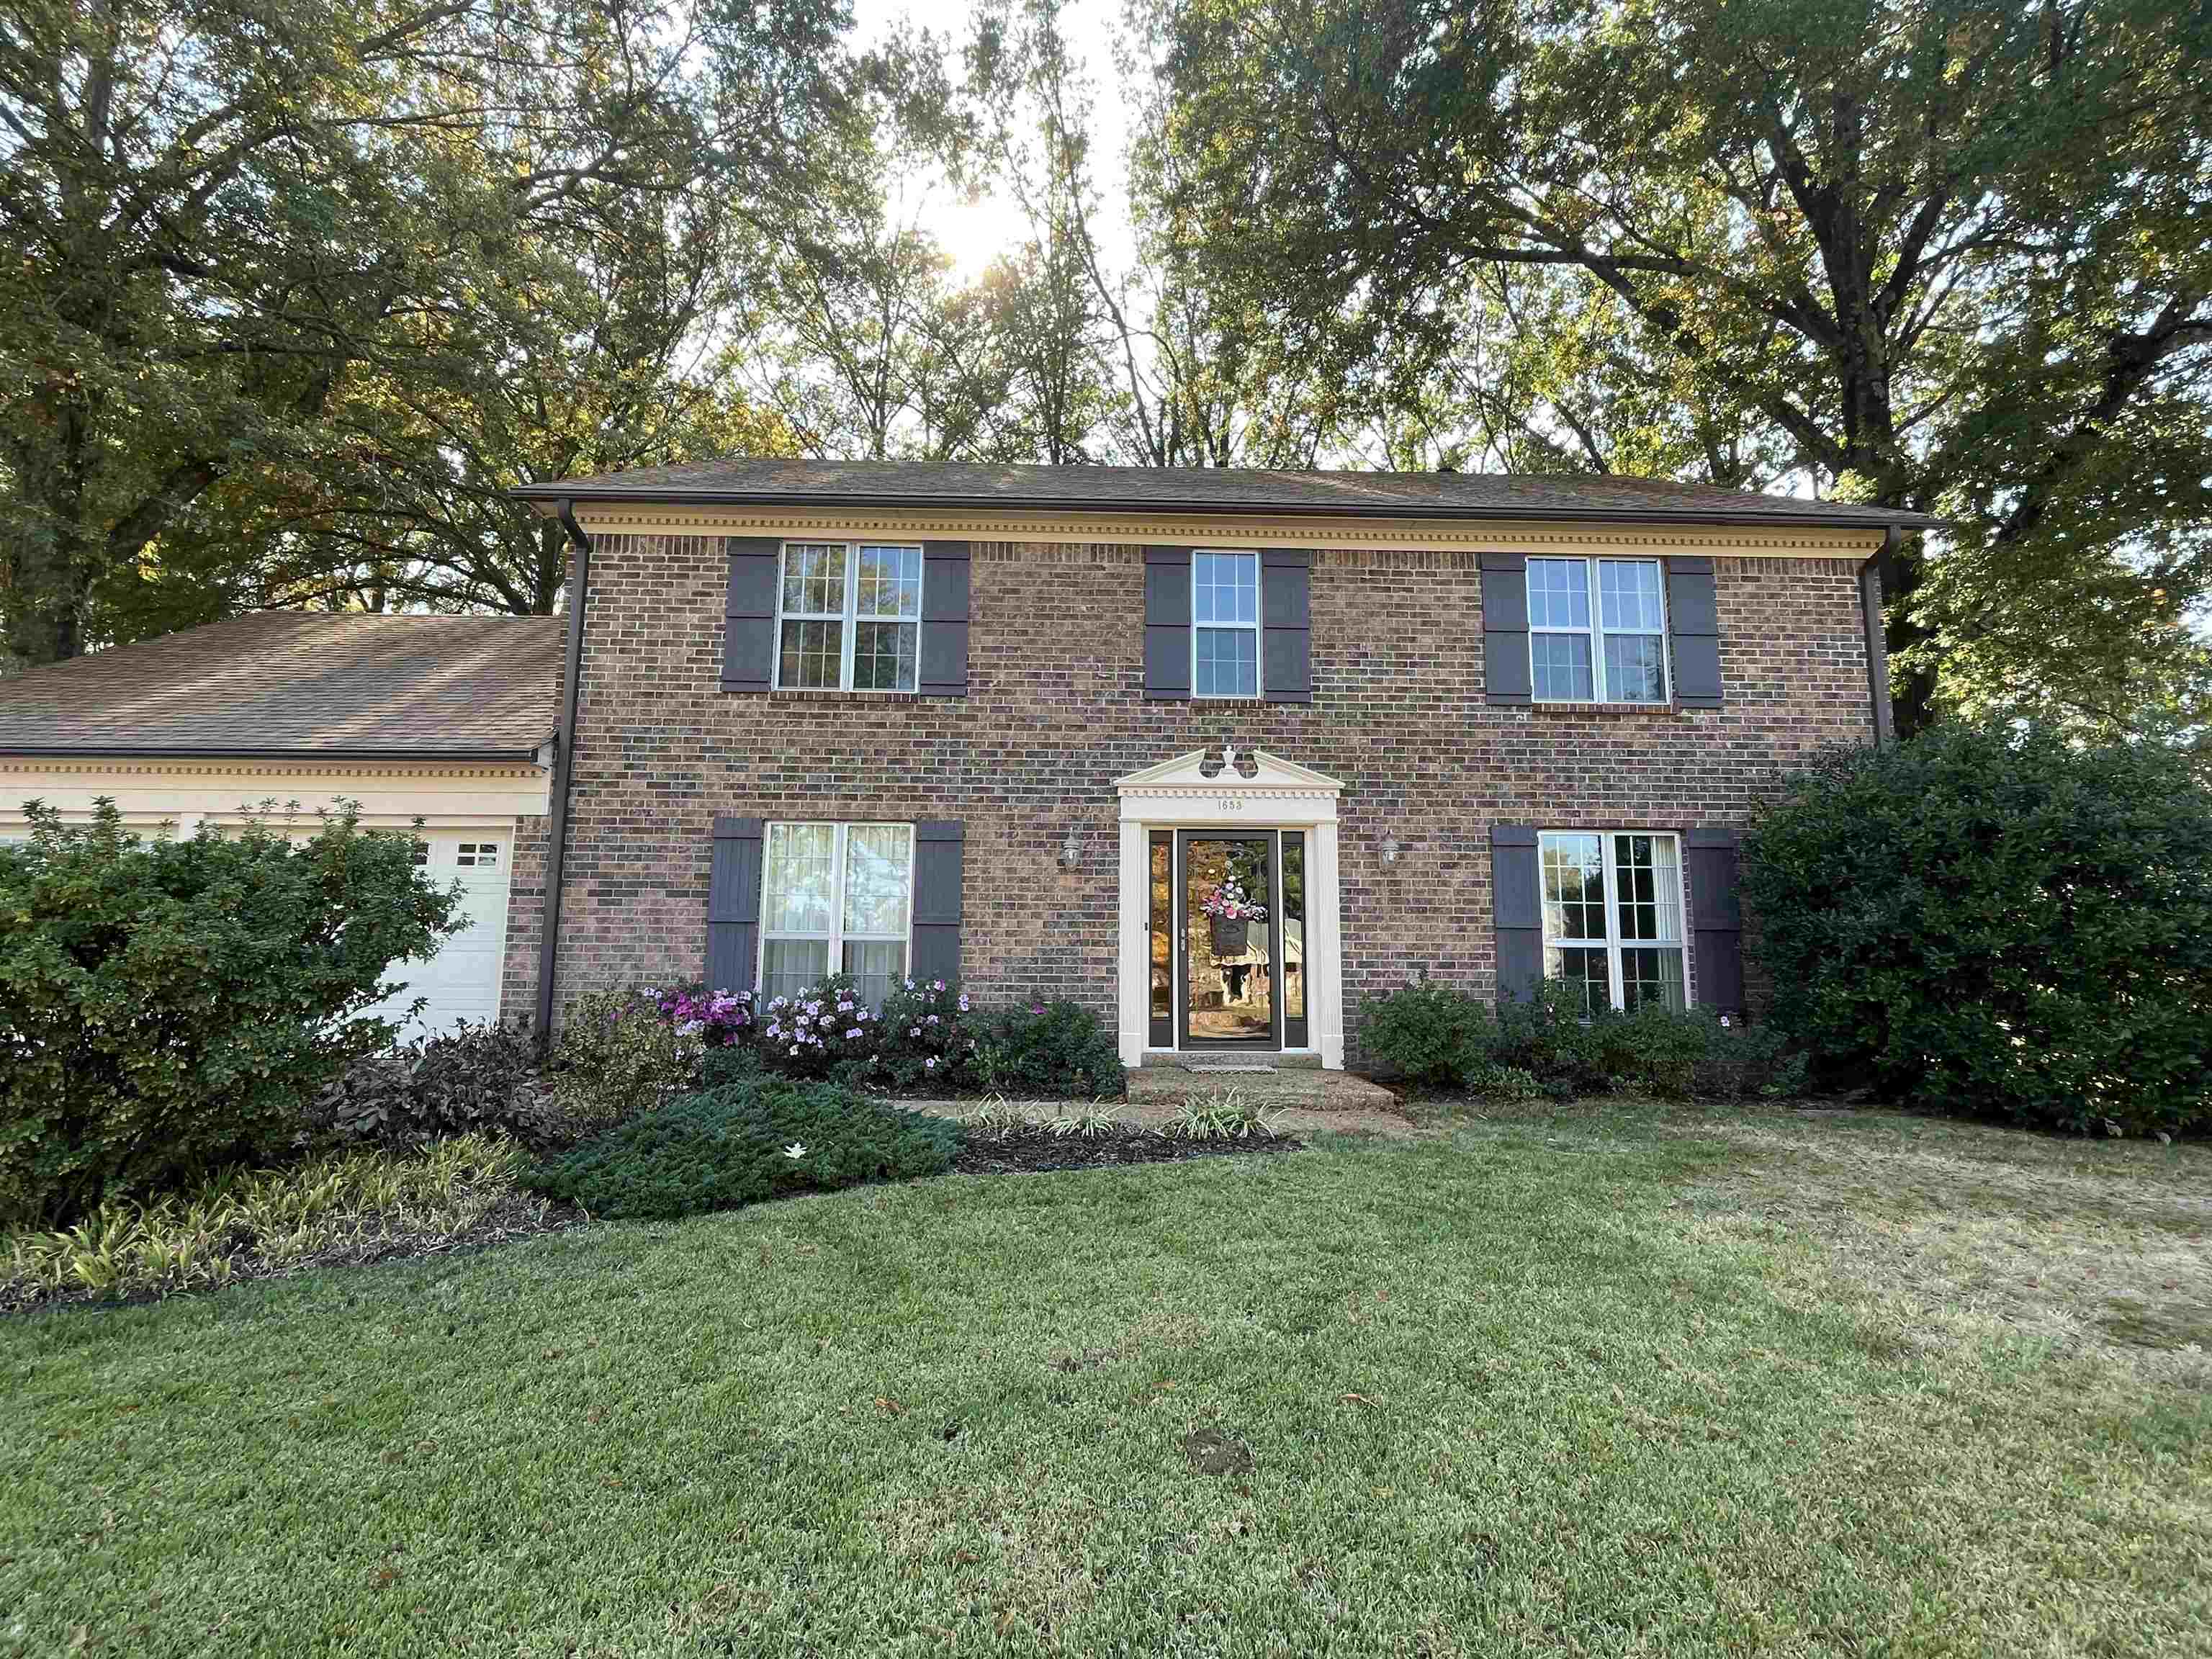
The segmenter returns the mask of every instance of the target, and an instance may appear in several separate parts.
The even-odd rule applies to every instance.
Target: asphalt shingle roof
[[[1625,477],[1317,471],[740,459],[650,469],[521,487],[514,493],[524,500],[878,507],[899,506],[1040,511],[1202,512],[1434,518],[1823,526],[1866,528],[1931,526],[1939,521],[1905,511]]]
[[[68,753],[462,757],[520,757],[536,750],[554,732],[564,622],[557,617],[257,612],[0,678],[0,753]]]

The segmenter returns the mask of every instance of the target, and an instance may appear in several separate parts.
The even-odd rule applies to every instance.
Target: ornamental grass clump
[[[775,1197],[940,1174],[950,1169],[962,1142],[962,1129],[953,1122],[872,1101],[841,1085],[761,1077],[687,1094],[535,1170],[528,1179],[537,1190],[604,1217],[667,1218],[733,1207]]]

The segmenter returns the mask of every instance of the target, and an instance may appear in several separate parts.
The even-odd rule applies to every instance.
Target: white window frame
[[[1675,831],[1623,826],[1601,829],[1553,827],[1538,831],[1538,894],[1540,910],[1540,949],[1605,949],[1607,958],[1609,1001],[1615,1012],[1626,1012],[1622,952],[1630,949],[1670,949],[1680,953],[1684,1010],[1696,1006],[1689,953],[1689,920],[1682,837]],[[1682,937],[1672,945],[1656,940],[1624,939],[1620,932],[1618,871],[1612,838],[1622,836],[1638,836],[1667,842],[1673,846],[1675,910]],[[1553,938],[1549,931],[1548,899],[1544,868],[1545,843],[1555,837],[1598,837],[1606,935],[1602,939]]]
[[[1604,643],[1609,631],[1625,637],[1646,637],[1647,629],[1606,629],[1603,624],[1598,568],[1604,562],[1644,565],[1656,569],[1660,615],[1657,632],[1661,646],[1662,696],[1657,701],[1626,702],[1626,706],[1656,708],[1670,708],[1673,702],[1671,641],[1664,560],[1599,555],[1548,555],[1531,556],[1524,566],[1523,598],[1529,624],[1529,680],[1532,700],[1539,703],[1578,706],[1626,702],[1613,696],[1607,682]],[[1585,637],[1589,642],[1593,675],[1593,696],[1589,698],[1544,696],[1537,693],[1534,643],[1539,635]],[[1584,585],[1589,623],[1588,629],[1539,625],[1536,622],[1532,579],[1534,567],[1539,562],[1581,562],[1584,568]]]
[[[1193,550],[1188,601],[1191,615],[1188,671],[1192,700],[1224,701],[1253,701],[1265,698],[1264,627],[1264,562],[1259,549],[1200,548]],[[1199,622],[1196,612],[1198,558],[1201,556],[1250,558],[1255,574],[1255,611],[1252,623]],[[1254,638],[1255,674],[1252,693],[1201,693],[1198,689],[1198,635],[1201,628],[1218,631],[1249,631]]]
[[[834,690],[855,695],[912,696],[919,694],[929,562],[923,544],[890,541],[852,541],[825,538],[787,539],[780,544],[777,567],[774,687],[778,690]],[[865,547],[915,552],[921,571],[914,617],[858,615],[859,553]],[[854,684],[857,633],[861,623],[887,623],[914,625],[916,633],[915,684],[912,688],[857,688]],[[783,626],[787,619],[799,621],[837,621],[842,627],[839,681],[836,687],[787,686],[781,678]],[[789,552],[795,546],[817,547],[842,546],[846,553],[842,606],[838,613],[805,611],[787,613],[784,604]]]
[[[911,978],[913,967],[913,935],[916,881],[915,824],[909,821],[863,820],[773,820],[763,825],[758,915],[760,919],[753,983],[760,995],[766,996],[765,952],[770,941],[827,941],[824,976],[842,972],[842,954],[845,943],[902,942],[905,963],[899,978]],[[900,828],[905,830],[908,890],[903,935],[843,932],[848,830],[856,828]],[[778,829],[827,828],[833,831],[830,930],[827,933],[769,929],[769,881],[773,866],[772,841]]]

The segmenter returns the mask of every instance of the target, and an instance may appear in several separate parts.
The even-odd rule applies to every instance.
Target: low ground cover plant
[[[0,1267],[0,1308],[16,1309],[57,1301],[149,1299],[323,1265],[450,1248],[454,1243],[544,1231],[562,1223],[545,1202],[519,1189],[527,1155],[504,1137],[453,1134],[415,1154],[360,1148],[276,1170],[228,1169],[192,1188],[144,1203],[110,1198],[65,1229],[27,1229],[9,1236]]]
[[[318,833],[295,844],[284,820],[266,813],[227,832],[211,826],[188,838],[142,837],[126,830],[111,801],[100,801],[90,823],[70,826],[33,803],[30,842],[0,848],[0,1222],[70,1221],[116,1195],[149,1195],[227,1161],[260,1159],[298,1133],[303,1103],[350,1060],[386,1046],[394,1027],[367,1012],[394,988],[386,969],[396,959],[428,956],[456,927],[457,897],[415,868],[408,836],[362,831],[352,811],[319,816]]]
[[[680,1097],[532,1171],[533,1188],[603,1217],[665,1218],[724,1209],[778,1196],[943,1173],[951,1168],[962,1140],[958,1124],[874,1101],[841,1084],[763,1076],[728,1082]]]
[[[2055,732],[1951,725],[1889,747],[1837,751],[1790,782],[1746,838],[1741,885],[1773,994],[1772,1021],[1806,1048],[1824,1076],[1916,1107],[2054,1129],[2179,1132],[2212,1124],[2212,794],[2183,754],[2156,742],[2086,748]]]

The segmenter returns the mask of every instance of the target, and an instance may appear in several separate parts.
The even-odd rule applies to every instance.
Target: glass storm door
[[[1279,1048],[1282,993],[1279,923],[1282,908],[1276,878],[1275,835],[1219,835],[1185,830],[1177,836],[1182,954],[1180,1043],[1186,1048],[1243,1046]]]

